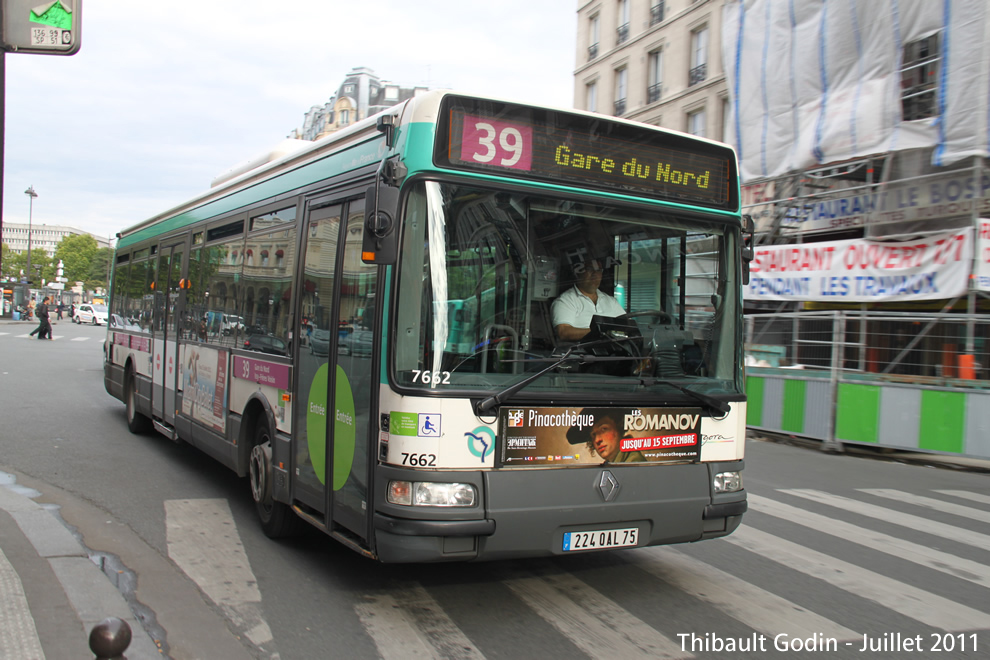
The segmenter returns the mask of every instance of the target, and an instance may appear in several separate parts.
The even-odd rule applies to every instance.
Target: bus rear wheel
[[[263,532],[270,538],[276,539],[290,536],[297,528],[299,519],[287,504],[274,500],[272,489],[273,472],[272,467],[272,436],[266,423],[261,421],[256,428],[249,460],[249,477],[252,494]]]
[[[149,418],[137,411],[136,396],[136,383],[133,371],[129,369],[125,379],[125,403],[127,424],[130,432],[134,434],[145,434],[150,430],[151,424]]]

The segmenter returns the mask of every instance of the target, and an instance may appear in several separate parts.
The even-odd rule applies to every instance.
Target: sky
[[[404,86],[424,85],[568,108],[573,107],[577,3],[572,0],[503,0],[482,5],[455,0],[319,0],[282,2],[265,0],[83,0],[80,52],[73,56],[6,54],[3,222],[29,222],[29,197],[23,192],[32,185],[37,194],[30,212],[33,225],[65,225],[106,237],[174,207],[208,189],[212,180],[231,167],[268,151],[301,125],[307,109],[326,102],[353,67],[369,67],[382,79]]]

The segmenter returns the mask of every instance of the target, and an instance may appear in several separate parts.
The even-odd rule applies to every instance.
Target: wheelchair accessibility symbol
[[[441,415],[437,414],[426,414],[420,413],[418,416],[418,436],[423,437],[439,437],[441,434]]]

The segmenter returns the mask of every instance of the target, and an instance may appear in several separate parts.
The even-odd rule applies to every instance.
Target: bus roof
[[[580,110],[531,105],[514,100],[458,94],[450,90],[430,90],[313,142],[290,139],[284,140],[274,147],[253,158],[232,167],[213,180],[211,188],[181,204],[125,229],[118,234],[118,238],[123,239],[161,223],[249,188],[278,174],[294,170],[346,149],[381,136],[378,126],[379,117],[389,115],[396,117],[396,125],[415,123],[437,123],[445,97],[451,95],[523,107],[532,107],[547,111],[585,117],[596,122],[607,122],[712,145],[735,153],[730,145],[668,129],[620,118]],[[124,240],[123,246],[132,242]]]

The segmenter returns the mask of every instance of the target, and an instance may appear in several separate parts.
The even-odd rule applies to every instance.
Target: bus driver
[[[584,261],[572,264],[572,269],[576,282],[574,286],[560,295],[551,305],[551,315],[555,333],[560,341],[581,341],[590,331],[591,320],[594,315],[617,317],[627,313],[615,298],[599,290],[602,278],[602,269],[601,260],[588,256]]]

